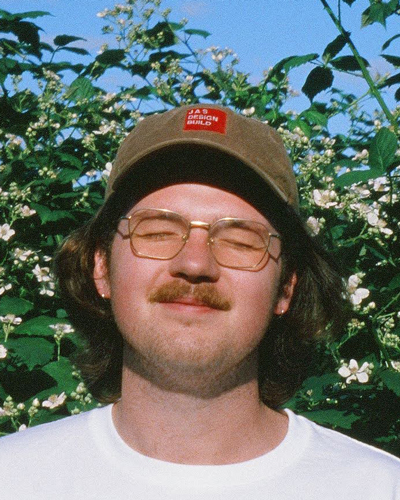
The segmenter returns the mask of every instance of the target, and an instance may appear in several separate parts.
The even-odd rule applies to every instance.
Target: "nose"
[[[212,255],[211,250],[208,244],[208,231],[203,228],[192,228],[189,234],[188,240],[178,255],[169,262],[171,276],[182,278],[191,283],[211,282],[215,282],[219,279],[220,273],[220,267]]]

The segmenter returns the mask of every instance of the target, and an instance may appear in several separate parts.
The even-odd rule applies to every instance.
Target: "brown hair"
[[[297,282],[289,311],[281,317],[274,318],[265,335],[259,349],[259,378],[260,396],[263,402],[272,408],[277,408],[290,398],[301,385],[307,375],[307,370],[318,342],[337,336],[341,332],[345,319],[345,287],[337,266],[323,248],[309,235],[296,211],[284,202],[262,183],[257,175],[226,156],[212,155],[212,164],[219,169],[210,168],[210,158],[208,153],[196,157],[196,173],[185,171],[185,177],[175,175],[177,161],[185,161],[183,155],[178,158],[175,150],[172,163],[163,157],[163,171],[157,172],[153,167],[151,180],[145,175],[138,177],[139,169],[135,169],[135,177],[126,179],[124,187],[113,193],[93,219],[70,235],[64,242],[55,257],[55,271],[64,302],[72,323],[85,340],[85,348],[78,360],[79,367],[93,395],[103,402],[114,402],[120,395],[123,345],[121,336],[113,318],[109,302],[99,297],[93,281],[94,255],[97,248],[109,258],[112,243],[120,216],[125,214],[143,195],[162,186],[179,182],[200,182],[220,187],[240,195],[261,211],[282,236],[282,257],[283,269],[281,281],[282,290],[296,271]],[[193,148],[190,149],[190,163],[193,164]],[[152,166],[161,164],[152,158]],[[169,171],[165,165],[175,165]],[[148,173],[148,164],[143,171]],[[132,190],[136,196],[132,200]],[[135,189],[130,188],[134,181]]]

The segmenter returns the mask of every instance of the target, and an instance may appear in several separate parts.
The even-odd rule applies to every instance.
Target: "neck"
[[[115,405],[113,411],[114,422],[118,432],[125,442],[134,449],[144,455],[170,462],[199,465],[218,465],[241,462],[261,456],[279,445],[287,431],[287,419],[284,414],[270,409],[260,402],[256,376],[249,376],[248,372],[239,384],[237,377],[220,380],[221,384],[213,383],[213,387],[218,385],[225,389],[205,391],[204,379],[195,389],[193,380],[187,374],[179,389],[176,384],[167,386],[163,375],[163,385],[158,384],[153,377],[145,376],[124,363],[121,399]]]

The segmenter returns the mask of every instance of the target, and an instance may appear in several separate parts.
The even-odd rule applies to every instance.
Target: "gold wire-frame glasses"
[[[178,213],[165,209],[144,208],[137,210],[128,216],[120,216],[120,220],[127,220],[131,248],[134,254],[139,257],[161,260],[170,260],[177,256],[184,247],[189,238],[191,230],[195,228],[200,228],[208,231],[208,238],[207,243],[216,262],[221,266],[236,269],[255,269],[262,263],[268,251],[272,238],[281,238],[278,234],[271,233],[263,223],[251,220],[227,217],[211,223],[196,220],[190,221]]]

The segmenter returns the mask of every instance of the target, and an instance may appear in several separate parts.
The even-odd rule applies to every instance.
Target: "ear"
[[[108,275],[107,260],[105,254],[101,250],[96,250],[94,257],[94,264],[93,277],[96,289],[101,297],[109,299],[110,297],[110,289]]]
[[[293,273],[288,282],[284,286],[283,291],[275,306],[274,313],[279,316],[280,316],[286,313],[290,307],[290,303],[292,299],[295,287],[297,283],[297,274]]]

